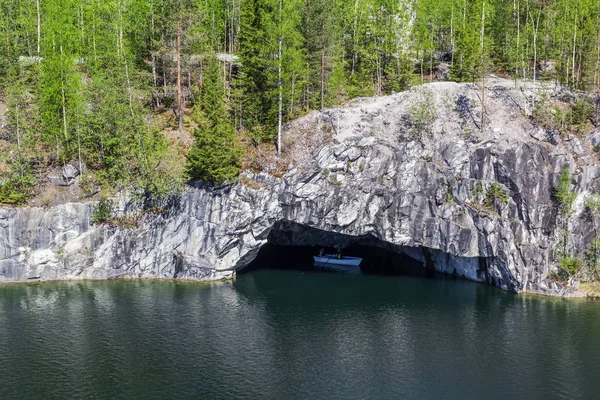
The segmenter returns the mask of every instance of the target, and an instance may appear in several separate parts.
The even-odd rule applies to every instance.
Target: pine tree
[[[225,95],[218,61],[211,58],[206,60],[205,81],[202,90],[200,102],[194,111],[194,118],[199,127],[193,133],[196,142],[188,154],[187,167],[187,175],[193,179],[200,179],[217,184],[233,180],[239,175],[241,164],[241,153],[237,145],[233,127],[230,120],[224,101]]]
[[[275,127],[274,100],[270,94],[275,87],[274,70],[272,61],[276,52],[272,29],[268,30],[274,17],[272,8],[269,0],[246,0],[243,4],[241,12],[242,23],[240,30],[241,62],[242,66],[238,78],[238,84],[241,90],[241,105],[242,125],[251,131],[255,140],[260,141],[272,138],[274,133],[268,131]]]

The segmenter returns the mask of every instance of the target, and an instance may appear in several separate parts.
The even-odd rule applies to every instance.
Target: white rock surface
[[[182,197],[168,206],[168,215],[147,214],[137,229],[90,225],[92,204],[67,204],[51,208],[0,208],[0,281],[134,277],[184,278],[206,280],[229,278],[250,263],[267,241],[285,245],[343,246],[352,243],[379,246],[407,254],[433,268],[514,291],[530,291],[561,294],[566,290],[546,279],[553,268],[552,255],[556,237],[557,209],[552,197],[558,174],[565,167],[576,173],[574,180],[579,205],[600,178],[600,170],[589,153],[581,154],[582,143],[574,152],[560,142],[553,146],[523,114],[530,108],[530,96],[540,90],[533,87],[514,88],[514,82],[496,79],[486,91],[486,118],[482,128],[480,90],[471,85],[442,82],[390,96],[355,100],[338,109],[312,113],[288,124],[287,131],[318,129],[325,123],[335,127],[334,140],[306,157],[281,179],[265,174],[245,174],[262,186],[257,190],[241,184],[218,190],[201,187],[188,187]],[[582,206],[571,220],[573,251],[583,252],[592,238],[591,220],[585,218]],[[430,91],[436,118],[420,132],[415,132],[414,106],[421,106],[422,90]],[[497,200],[490,210],[481,205],[492,183],[498,182],[509,201]],[[135,206],[128,206],[124,212],[137,212]]]

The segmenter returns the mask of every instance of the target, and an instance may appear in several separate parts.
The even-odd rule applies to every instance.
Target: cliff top
[[[486,80],[484,92],[481,86],[468,83],[438,82],[425,84],[408,91],[387,96],[355,99],[335,108],[312,112],[287,124],[284,135],[284,164],[302,168],[311,166],[312,155],[316,149],[331,140],[335,143],[351,141],[366,145],[378,140],[384,141],[391,145],[395,143],[413,141],[427,150],[434,151],[440,142],[466,143],[470,146],[484,146],[493,144],[500,149],[510,148],[518,143],[544,142],[550,151],[558,154],[569,153],[581,164],[596,163],[594,148],[600,141],[600,131],[596,131],[594,101],[592,95],[563,88],[551,82],[514,81],[491,76]]]
[[[600,144],[600,132],[594,125],[596,118],[594,99],[591,94],[567,89],[550,82],[515,81],[491,76],[485,80],[485,91],[480,84],[447,82],[426,83],[407,91],[386,96],[353,99],[337,107],[311,112],[285,125],[283,135],[283,156],[278,159],[271,149],[260,155],[260,159],[248,159],[244,167],[278,176],[295,169],[304,170],[318,168],[317,151],[327,144],[349,142],[365,147],[381,140],[390,145],[409,142],[421,147],[432,158],[440,142],[464,143],[468,146],[494,146],[499,149],[505,149],[523,142],[543,142],[554,154],[571,154],[580,165],[588,165],[596,162],[595,147]],[[51,205],[79,201],[83,193],[78,180],[74,185],[61,187],[50,184],[45,176],[39,180],[42,188],[29,205]],[[184,144],[171,138],[174,156],[172,163],[180,169],[185,157],[181,157],[181,148],[189,147],[189,136]],[[2,104],[0,104],[0,125],[2,120]],[[60,175],[58,170],[51,173]]]

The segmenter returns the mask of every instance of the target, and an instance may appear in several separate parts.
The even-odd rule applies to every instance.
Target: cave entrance
[[[424,266],[422,262],[415,260],[407,255],[381,248],[365,245],[353,244],[343,249],[343,254],[362,258],[361,271],[366,274],[391,275],[396,275],[420,277],[437,277],[441,274],[432,269]],[[267,243],[260,250],[254,261],[240,272],[250,271],[260,269],[288,269],[308,271],[319,269],[313,265],[313,256],[317,255],[322,247],[328,253],[335,253],[335,248],[322,246],[309,246],[281,245]],[[331,272],[326,270],[322,271]]]
[[[330,254],[335,253],[337,248],[342,249],[343,255],[362,257],[361,270],[364,274],[395,275],[436,278],[449,275],[438,272],[432,262],[428,262],[426,255],[430,253],[427,249],[396,246],[378,239],[371,235],[359,236],[352,236],[288,222],[278,222],[269,233],[267,243],[261,247],[255,259],[239,272],[250,271],[260,269],[271,269],[318,270],[313,264],[313,256],[318,255],[321,249]]]

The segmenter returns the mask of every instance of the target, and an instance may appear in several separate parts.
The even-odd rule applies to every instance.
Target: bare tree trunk
[[[63,128],[64,132],[65,140],[68,140],[68,129],[66,112],[66,104],[65,85],[64,72],[62,64],[63,53],[62,38],[61,34],[60,40],[60,44],[61,66],[61,84],[62,110]],[[57,137],[57,158],[59,159],[59,143]]]
[[[123,39],[123,22],[122,15],[121,4],[119,1],[118,20],[117,45],[117,52],[122,58],[124,65],[129,106],[132,119],[134,118],[133,102],[133,98],[131,85],[128,66],[127,57],[124,50]]]
[[[21,153],[21,143],[20,134],[19,115],[19,107],[17,103],[15,106],[16,123],[17,141],[17,142],[19,153],[20,155]]]
[[[223,90],[226,91],[227,89],[227,64],[224,60],[223,62]]]
[[[192,85],[192,80],[191,69],[188,63],[188,66],[186,70],[187,74],[187,85],[190,97],[193,100],[191,101],[195,101],[194,92],[193,94]],[[226,84],[226,88],[227,90],[227,86]]]
[[[480,41],[481,51],[483,55],[484,48],[484,44],[485,26],[485,1],[482,5],[482,13],[481,22]]]
[[[154,53],[152,55],[152,72],[154,85],[155,89],[158,85],[157,74],[156,61],[156,57]],[[156,99],[156,103],[157,107],[160,107],[160,101],[157,95]]]
[[[481,120],[481,130],[483,130],[485,121],[485,80],[486,68],[485,64],[486,62],[486,58],[484,53],[485,49],[485,1],[482,5],[482,10],[481,31],[480,38],[481,52],[482,74],[482,97]]]
[[[96,0],[95,5],[93,21],[93,25],[92,40],[93,45],[94,63],[96,67],[97,65],[98,60],[97,57],[96,34],[96,27],[97,9],[98,3]]]
[[[154,36],[155,28],[154,15],[153,2],[152,0],[150,5],[151,19],[151,42],[152,40],[151,46],[152,56],[151,54],[152,60],[152,73],[154,85],[153,93],[157,88],[158,84],[157,71],[157,67],[156,54],[154,46]],[[160,101],[158,96],[156,96],[156,103],[157,107],[160,107]]]
[[[65,141],[68,137],[68,130],[66,112],[66,99],[64,85],[64,81],[62,77],[61,78],[61,83],[62,105],[62,111],[63,127],[65,139]],[[57,157],[59,160],[59,146],[58,137],[57,140]]]
[[[575,64],[576,50],[577,28],[577,15],[578,11],[576,7],[575,19],[575,23],[574,25],[575,27],[573,41],[572,63],[572,84],[575,85],[575,80],[576,74],[575,70],[576,70]]]
[[[514,3],[513,5],[515,10],[517,23],[517,35],[516,52],[515,57],[516,55],[515,66],[515,86],[518,79],[518,71],[520,60],[519,55],[520,57],[520,5],[518,2]]]
[[[533,14],[530,14],[531,21],[534,34],[533,39],[534,56],[533,69],[533,77],[534,89],[535,87],[537,76],[536,77],[537,68],[537,39],[539,27],[539,23],[541,12],[539,9],[538,14],[537,21],[534,21],[534,19]]]
[[[62,98],[62,109],[63,129],[65,139],[68,139],[68,129],[66,113],[66,99],[64,86],[64,82],[63,81],[61,90]]]
[[[80,25],[81,35],[82,47],[85,40],[85,26],[84,15],[82,6],[81,5],[79,9],[80,15]]]
[[[168,91],[167,88],[167,81],[166,68],[164,60],[163,60],[162,64],[162,68],[163,86],[163,98],[166,98],[167,96]]]
[[[33,55],[33,53],[31,47],[30,33],[27,29],[25,32],[25,36],[27,45],[26,44],[27,50],[27,55],[30,57],[34,56]]]
[[[357,30],[358,16],[358,12],[359,0],[355,0],[354,15],[353,37],[353,44],[352,65],[351,74],[354,76],[357,59],[357,55],[356,51],[357,45]]]
[[[325,40],[326,39],[322,38],[321,65],[321,107],[319,108],[323,109],[324,107],[325,81]],[[324,28],[323,26],[322,35],[324,34]]]
[[[40,4],[40,0],[36,0],[37,18],[37,50],[38,62],[40,61],[39,59],[40,55],[41,31],[41,25]]]
[[[434,45],[433,40],[434,32],[434,28],[432,25],[432,29],[430,39],[430,51],[431,49],[430,58],[430,82],[433,82],[433,63]]]
[[[283,40],[282,17],[282,0],[279,0],[279,27],[281,36],[279,37],[278,46],[278,87],[279,91],[278,108],[278,129],[277,148],[277,152],[278,156],[281,156],[281,147],[282,125],[282,118],[283,96],[282,73],[282,46]]]
[[[77,118],[77,123],[76,130],[78,145],[78,157],[79,167],[79,171],[82,176],[83,173],[83,167],[81,151],[81,142],[80,133],[79,118]]]
[[[452,3],[451,12],[450,31],[451,51],[451,60],[450,65],[453,66],[454,60],[454,3]]]
[[[600,117],[600,31],[598,32],[597,51],[597,59],[595,75],[596,79],[595,86],[596,84],[596,114],[595,116],[596,124],[598,124]]]
[[[183,108],[182,101],[181,78],[181,24],[179,24],[177,34],[177,96],[178,118],[178,129],[180,134],[184,133],[183,132]]]
[[[382,59],[381,54],[378,53],[377,58],[377,94],[378,96],[382,95],[383,79],[382,77],[383,73]]]
[[[126,59],[124,55],[124,61],[126,77],[127,86],[129,102],[130,112],[132,118],[134,118],[133,101],[133,97],[128,68],[128,64]]]
[[[597,60],[595,68],[595,80],[594,85],[596,89],[597,93],[600,93],[600,29],[598,33],[597,46]]]
[[[293,117],[294,113],[294,105],[295,87],[295,76],[292,76],[291,87],[290,107],[290,116]]]

